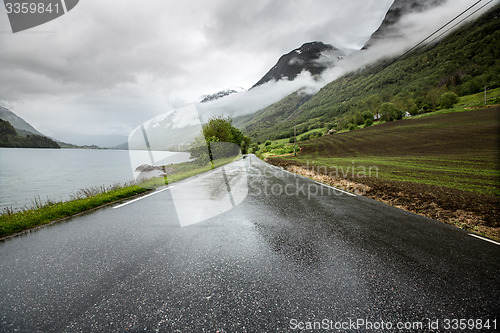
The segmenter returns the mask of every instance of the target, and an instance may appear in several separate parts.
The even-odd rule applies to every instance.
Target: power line
[[[403,57],[415,49],[426,41],[441,30],[461,16],[479,3],[484,0],[478,0],[478,1],[456,16],[440,28],[438,29],[430,35],[423,40],[407,51],[395,60],[396,61]]]
[[[477,12],[485,7],[492,2],[494,1],[492,0],[491,0],[485,4],[467,16],[445,31],[433,39],[429,42],[426,44],[428,45],[430,44],[437,39],[448,32],[449,31],[464,21],[468,18],[473,15]]]
[[[404,57],[411,52],[417,48],[422,44],[441,30],[457,19],[478,4],[484,0],[479,0],[473,4],[462,12],[449,21],[430,35],[420,42],[395,59],[375,74],[381,73],[380,72],[382,71],[396,62]],[[494,0],[490,0],[487,4],[481,7],[477,10],[458,23],[454,25],[454,26],[438,36],[438,37],[434,38],[431,42],[438,38],[448,31],[476,12],[481,9],[488,4]]]

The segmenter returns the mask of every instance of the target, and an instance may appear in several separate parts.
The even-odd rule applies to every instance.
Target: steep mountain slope
[[[340,50],[330,45],[315,41],[303,44],[302,46],[280,57],[278,61],[252,88],[259,86],[270,81],[275,81],[287,78],[289,81],[295,79],[298,74],[305,70],[310,72],[313,75],[319,75],[327,68],[344,57],[344,53]]]
[[[284,121],[290,117],[294,111],[311,98],[311,95],[306,94],[304,90],[299,90],[286,97],[278,103],[272,105],[260,111],[256,114],[247,115],[242,117],[234,118],[234,125],[237,127],[244,127],[246,132],[251,133],[253,137],[262,137],[261,134],[265,135],[267,129],[271,128]],[[289,135],[291,135],[290,131]]]
[[[411,13],[417,13],[425,11],[431,8],[436,7],[444,3],[447,0],[395,0],[391,7],[389,9],[379,28],[372,34],[370,38],[364,46],[363,49],[367,49],[381,40],[401,37],[399,30],[397,28],[397,24],[401,19],[404,16]]]
[[[306,102],[300,105],[291,106],[287,98],[257,113],[245,124],[238,119],[234,120],[246,134],[257,140],[284,138],[289,136],[295,124],[299,134],[312,128],[342,126],[343,122],[350,122],[346,117],[370,109],[369,100],[373,98],[378,100],[375,110],[379,108],[383,102],[391,102],[404,111],[411,106],[423,111],[435,109],[438,105],[439,95],[450,90],[460,96],[481,91],[485,85],[492,89],[500,85],[500,6],[495,6],[478,20],[463,26],[436,44],[415,52],[387,67],[393,61],[389,59],[359,71],[348,74],[328,84]],[[263,119],[271,116],[275,109],[288,116],[269,127]],[[258,129],[251,124],[260,124]]]
[[[7,121],[0,119],[0,147],[21,148],[61,148],[55,141],[43,136],[31,133],[24,136],[20,136],[15,128]]]
[[[0,106],[0,119],[4,120],[8,122],[15,128],[19,135],[25,136],[28,134],[44,135],[38,131],[32,126],[23,119],[8,109],[4,107]]]

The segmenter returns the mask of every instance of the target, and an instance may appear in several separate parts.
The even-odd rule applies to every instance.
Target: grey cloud
[[[51,133],[55,137],[73,132],[83,135],[106,135],[110,133],[122,135],[142,122],[171,108],[180,107],[197,101],[204,94],[234,86],[250,87],[284,54],[308,41],[321,40],[339,47],[351,47],[363,44],[351,41],[367,39],[380,22],[392,0],[360,0],[347,2],[338,0],[296,0],[284,2],[267,0],[245,1],[216,0],[212,1],[193,0],[188,2],[152,0],[140,5],[131,0],[115,1],[82,1],[69,13],[44,25],[16,34],[0,33],[0,103],[6,105],[43,132]],[[276,86],[277,95],[263,93],[247,104],[261,107],[295,87],[288,84]],[[4,32],[11,29],[1,18],[0,29]],[[0,11],[0,16],[6,16],[5,11]]]

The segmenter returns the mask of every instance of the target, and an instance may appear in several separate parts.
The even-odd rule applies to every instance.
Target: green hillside
[[[496,6],[476,21],[466,24],[436,44],[417,51],[393,63],[393,59],[386,59],[365,69],[345,75],[322,88],[319,92],[310,98],[298,92],[294,93],[277,103],[249,117],[235,119],[235,123],[248,135],[257,140],[286,138],[291,136],[293,126],[297,125],[298,134],[317,128],[333,128],[337,130],[348,128],[350,124],[361,125],[364,120],[360,113],[368,110],[375,114],[379,112],[383,103],[391,103],[395,110],[411,113],[413,115],[434,111],[442,107],[442,95],[451,92],[459,96],[481,92],[486,85],[488,89],[500,87],[500,6]]]
[[[0,119],[0,147],[19,148],[60,148],[60,146],[54,141],[46,137],[38,135],[33,134],[29,134],[25,136],[19,136],[14,127],[8,122]]]
[[[234,121],[235,127],[244,128],[246,133],[251,133],[254,137],[258,137],[257,133],[271,129],[280,123],[289,120],[292,113],[312,97],[300,90],[293,93],[276,103],[262,110],[257,113],[235,118]],[[294,130],[289,130],[287,137],[291,136]]]

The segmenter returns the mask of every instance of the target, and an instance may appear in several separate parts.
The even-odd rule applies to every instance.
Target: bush
[[[259,145],[255,143],[254,143],[250,145],[250,153],[253,153],[254,154],[259,151]]]
[[[232,119],[221,116],[214,116],[203,126],[201,134],[194,139],[190,146],[189,151],[192,157],[200,166],[208,163],[207,158],[211,161],[224,157],[234,156],[240,153],[240,152],[246,154],[251,141],[249,137],[245,136],[241,131],[232,125]]]
[[[308,134],[304,134],[299,137],[298,141],[304,141],[309,140],[310,136],[309,132]]]
[[[364,123],[364,119],[361,113],[360,112],[356,112],[356,113],[352,115],[349,122],[354,124],[357,125],[362,125]]]
[[[268,140],[265,142],[265,146],[268,146],[272,144],[272,142]]]
[[[371,126],[373,123],[373,119],[367,118],[369,119],[366,119],[364,124],[364,128]]]
[[[380,110],[381,120],[388,122],[391,121],[395,120],[399,120],[403,118],[404,112],[401,110],[397,109],[393,103],[390,103],[386,102],[381,105]]]
[[[416,105],[412,106],[408,112],[410,113],[410,115],[414,116],[419,114],[420,112],[420,111]]]
[[[373,113],[369,111],[365,111],[361,114],[365,122],[365,125],[368,119],[370,119],[372,122],[373,124],[374,117]]]
[[[348,130],[351,131],[356,130],[358,127],[354,124],[353,123],[349,123],[348,126]]]
[[[446,109],[452,108],[458,101],[458,97],[455,93],[451,92],[446,92],[441,95],[439,100],[439,104],[441,108]]]

